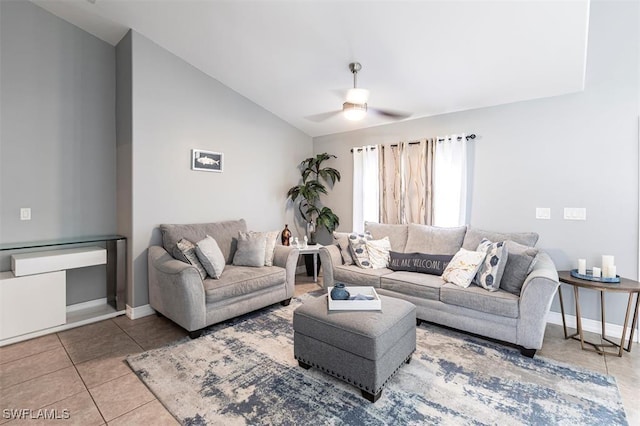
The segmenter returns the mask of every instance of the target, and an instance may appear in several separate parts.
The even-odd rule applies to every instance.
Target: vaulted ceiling
[[[42,7],[113,45],[131,28],[311,136],[316,136],[374,126],[392,122],[387,118],[370,113],[361,122],[348,121],[340,114],[318,122],[318,114],[339,110],[353,81],[347,64],[356,60],[362,64],[357,86],[370,90],[369,106],[412,113],[410,119],[575,92],[583,89],[588,35],[589,2],[585,0],[535,1],[337,1],[315,0],[308,1],[122,0],[31,0]]]

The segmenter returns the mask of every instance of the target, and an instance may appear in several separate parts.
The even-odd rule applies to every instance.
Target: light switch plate
[[[586,220],[586,208],[564,208],[564,219],[567,220]]]
[[[542,219],[549,220],[551,215],[551,209],[549,208],[536,208],[536,219]]]
[[[20,220],[31,220],[31,209],[29,208],[21,208],[20,211]]]

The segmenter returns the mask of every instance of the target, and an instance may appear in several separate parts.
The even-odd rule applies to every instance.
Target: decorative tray
[[[331,311],[342,311],[353,310],[351,311],[360,310],[379,311],[382,309],[381,305],[381,301],[374,287],[366,286],[350,286],[344,288],[349,292],[352,297],[358,294],[361,294],[367,296],[373,296],[373,300],[333,300],[331,297],[332,286],[328,288],[328,309]]]
[[[572,277],[591,281],[607,283],[620,283],[620,276],[618,275],[612,278],[598,277],[593,277],[591,269],[587,269],[585,274],[579,274],[577,269],[572,269],[570,273]]]

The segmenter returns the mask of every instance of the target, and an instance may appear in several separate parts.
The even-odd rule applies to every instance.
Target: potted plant
[[[339,224],[339,218],[334,214],[330,208],[320,205],[320,194],[327,194],[327,188],[323,182],[333,187],[336,181],[340,181],[341,176],[339,171],[330,167],[322,167],[323,163],[331,158],[338,158],[334,155],[330,155],[326,153],[323,153],[306,159],[300,163],[299,167],[301,172],[302,179],[302,183],[289,189],[287,196],[294,204],[298,202],[298,209],[302,218],[307,224],[309,244],[316,244],[316,234],[317,228],[325,228],[331,234]]]

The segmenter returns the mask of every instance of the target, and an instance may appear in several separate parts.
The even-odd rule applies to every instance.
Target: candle
[[[578,273],[582,275],[586,275],[586,259],[578,259]]]
[[[615,265],[608,267],[609,277],[607,278],[616,278],[617,274],[617,269]]]
[[[614,265],[614,256],[610,255],[602,255],[602,273],[604,277],[610,277],[610,272],[607,270]]]
[[[596,278],[600,278],[601,276],[601,268],[595,267],[593,267],[592,274],[592,276]]]

